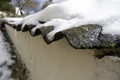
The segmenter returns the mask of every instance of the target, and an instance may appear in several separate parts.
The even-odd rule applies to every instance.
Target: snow
[[[63,1],[65,0],[52,0],[52,3],[58,3]]]
[[[15,80],[11,78],[10,77],[12,72],[8,67],[14,63],[14,60],[13,62],[12,57],[10,53],[9,54],[10,49],[9,45],[6,41],[5,43],[5,40],[1,31],[0,32],[0,80]]]
[[[21,17],[16,18],[18,17],[14,18],[16,17],[7,17],[2,20],[4,20],[11,24],[19,24],[23,18]]]
[[[3,16],[4,17],[8,15],[4,12],[0,11],[0,16]]]
[[[46,35],[49,40],[53,40],[54,39],[54,35],[58,32],[64,30],[74,27],[80,27],[81,25],[92,24],[97,24],[102,26],[103,28],[103,29],[102,33],[105,34],[120,35],[120,26],[119,28],[120,22],[120,0],[55,0],[53,1],[57,3],[55,3],[51,4],[47,7],[41,11],[31,15],[29,15],[24,18],[18,23],[16,25],[20,24],[24,24],[22,25],[22,29],[23,29],[25,25],[30,25],[32,24],[37,26],[32,30],[33,34],[36,29],[38,29],[43,26],[50,26],[50,25],[54,26],[54,30]],[[39,21],[43,21],[47,23],[44,24],[40,24]]]

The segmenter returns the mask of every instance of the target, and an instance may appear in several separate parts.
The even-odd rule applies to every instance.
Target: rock
[[[92,25],[88,24],[90,25],[86,25],[76,28],[74,28],[64,31],[64,33],[67,39],[71,45],[75,48],[88,48],[99,47],[100,44],[101,46],[101,41],[98,39],[99,35],[100,34],[102,29],[101,26],[96,25]]]

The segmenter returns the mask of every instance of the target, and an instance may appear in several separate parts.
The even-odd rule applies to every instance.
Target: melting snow
[[[47,7],[41,11],[31,15],[26,16],[23,20],[19,21],[20,22],[15,24],[17,25],[20,24],[24,24],[22,25],[22,29],[23,29],[25,25],[29,25],[32,24],[37,26],[32,30],[32,31],[34,35],[34,31],[42,26],[54,26],[54,30],[51,32],[47,34],[47,36],[49,40],[53,40],[55,34],[60,31],[68,29],[72,27],[80,27],[81,25],[92,24],[97,24],[102,26],[103,27],[103,31],[102,32],[107,34],[120,35],[120,5],[120,0],[55,0],[53,1],[57,3],[55,3],[51,4]],[[40,24],[39,21],[44,21],[47,23],[43,24]]]

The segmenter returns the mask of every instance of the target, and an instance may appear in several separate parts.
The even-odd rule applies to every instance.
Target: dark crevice
[[[36,36],[41,34],[41,31],[38,29],[36,29],[36,30],[33,35],[31,30],[29,30],[31,36]]]
[[[96,49],[95,52],[95,57],[99,59],[100,59],[106,56],[112,56],[119,57],[120,59],[120,48],[110,48],[108,49]]]

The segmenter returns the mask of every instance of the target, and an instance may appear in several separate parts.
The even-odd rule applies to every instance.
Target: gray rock
[[[100,26],[96,25],[91,25],[90,24],[76,28],[74,28],[64,31],[64,33],[67,39],[71,45],[75,48],[90,48],[97,47],[101,45],[101,41],[98,39],[99,35],[101,32],[102,28]]]

